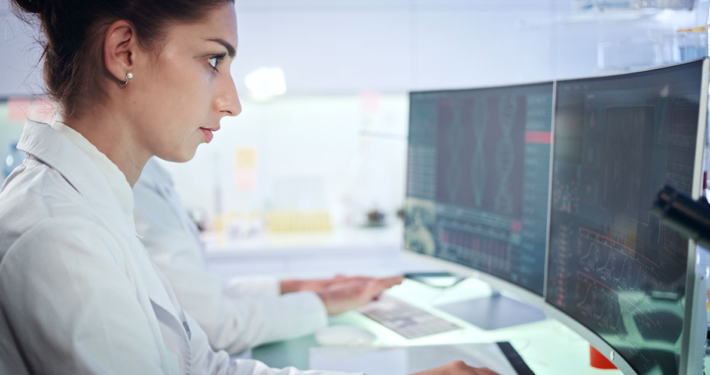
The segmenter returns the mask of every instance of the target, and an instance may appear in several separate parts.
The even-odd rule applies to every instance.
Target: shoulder
[[[93,211],[88,209],[91,205],[58,171],[34,159],[26,160],[24,164],[11,174],[0,192],[0,234],[10,226],[17,230],[26,231],[35,224],[45,219],[69,214],[86,215]]]
[[[42,249],[45,248],[57,248],[66,245],[74,246],[84,248],[98,248],[110,246],[111,247],[115,246],[114,237],[106,227],[95,221],[87,218],[70,215],[64,216],[54,216],[41,221],[24,233],[16,242],[13,247],[26,247]]]
[[[26,211],[33,208],[32,216],[37,217],[38,212],[49,217],[54,208],[67,207],[66,202],[89,204],[82,199],[81,194],[64,177],[61,173],[47,165],[35,159],[29,159],[9,177],[0,194],[0,208],[22,207]]]
[[[117,265],[123,262],[118,259],[121,253],[119,244],[104,226],[90,219],[73,216],[56,216],[42,220],[22,234],[16,240],[8,249],[0,261],[0,273],[10,270],[23,271],[63,268],[85,267],[92,263],[97,264],[103,263]]]
[[[34,240],[34,247],[43,247],[39,240],[56,242],[64,235],[72,234],[86,241],[91,240],[93,233],[102,237],[108,231],[99,224],[96,211],[86,199],[57,171],[35,160],[28,160],[22,169],[13,173],[0,194],[0,259],[3,259],[7,252],[20,241]]]

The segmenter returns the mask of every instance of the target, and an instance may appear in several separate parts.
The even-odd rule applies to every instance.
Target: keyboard
[[[413,339],[421,337],[463,328],[446,320],[392,297],[383,295],[379,300],[373,302],[358,310],[362,314],[399,334],[408,339]]]

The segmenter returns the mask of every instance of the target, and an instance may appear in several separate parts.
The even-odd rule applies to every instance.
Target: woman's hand
[[[416,373],[411,375],[499,375],[499,374],[487,368],[475,368],[467,365],[462,361],[454,361],[442,366],[432,369]]]
[[[296,279],[292,279],[282,280],[280,284],[281,290],[281,294],[284,294],[303,291],[310,291],[319,292],[333,285],[340,283],[352,281],[368,281],[376,279],[372,277],[363,277],[359,276],[355,277],[343,276],[339,275],[332,278],[326,279],[308,279],[304,280]]]
[[[401,283],[404,277],[400,276],[386,278],[355,278],[342,280],[332,283],[328,286],[316,292],[321,299],[329,315],[337,315],[345,312],[349,310],[356,309],[365,305],[377,298],[386,290]]]

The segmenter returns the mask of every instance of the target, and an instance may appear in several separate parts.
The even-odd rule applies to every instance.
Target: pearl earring
[[[130,72],[129,71],[126,75],[126,77],[125,82],[124,82],[118,86],[122,87],[121,88],[125,87],[133,77],[133,74]]]

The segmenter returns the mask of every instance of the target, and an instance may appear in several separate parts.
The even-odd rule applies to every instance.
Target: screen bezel
[[[706,289],[703,279],[703,273],[698,273],[697,265],[700,261],[700,255],[698,251],[698,245],[693,241],[689,239],[688,267],[687,274],[686,289],[691,297],[690,301],[686,300],[685,320],[689,324],[684,324],[683,333],[683,340],[681,350],[681,361],[679,369],[679,373],[691,373],[701,369],[704,364],[704,350],[698,354],[698,359],[693,355],[693,343],[705,344],[707,339],[707,319],[706,298],[697,299],[693,297],[706,296],[706,290],[694,290],[700,287]],[[706,167],[704,163],[707,140],[708,101],[709,97],[708,89],[710,70],[710,59],[704,57],[703,62],[701,96],[698,130],[698,136],[696,140],[696,149],[692,199],[697,200],[703,196],[705,173]],[[697,329],[696,324],[703,318],[702,332]],[[692,363],[696,358],[698,363]]]

